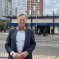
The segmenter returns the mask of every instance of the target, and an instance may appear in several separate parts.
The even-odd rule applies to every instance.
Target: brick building
[[[43,0],[27,0],[27,15],[31,15],[31,11],[32,13],[32,15],[43,15]]]

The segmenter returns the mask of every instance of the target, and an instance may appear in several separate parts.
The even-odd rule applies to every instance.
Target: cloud
[[[56,12],[56,14],[59,14],[59,7]]]
[[[53,14],[53,10],[56,15],[58,13],[59,15],[59,0],[44,0],[44,8],[43,9],[44,13],[42,14]]]
[[[59,0],[56,1],[59,3]]]

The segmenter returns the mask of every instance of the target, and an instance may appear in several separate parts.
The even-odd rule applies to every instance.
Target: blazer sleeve
[[[32,52],[35,48],[36,44],[34,34],[32,30],[31,33],[31,37],[30,42],[30,46],[27,50],[28,54],[31,53],[32,53]]]
[[[12,53],[11,44],[11,30],[10,28],[9,33],[7,37],[7,39],[5,44],[5,48],[9,55],[10,55],[11,51]]]

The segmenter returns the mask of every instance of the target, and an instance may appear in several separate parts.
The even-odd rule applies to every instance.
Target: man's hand
[[[27,51],[25,51],[20,54],[19,55],[20,58],[24,58],[27,57],[28,53],[27,55]]]
[[[19,54],[14,52],[12,55],[12,56],[14,59],[18,59],[19,58]]]

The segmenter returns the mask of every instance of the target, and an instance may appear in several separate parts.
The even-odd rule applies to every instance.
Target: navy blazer
[[[26,27],[25,28],[25,43],[23,49],[23,51],[26,51],[30,54],[25,58],[23,59],[32,59],[32,52],[34,49],[36,45],[36,44],[33,31],[30,29]],[[15,26],[14,28],[10,28],[8,36],[5,44],[5,48],[9,55],[8,59],[13,59],[11,55],[10,54],[12,51],[17,52],[16,41],[16,36],[17,30]]]

